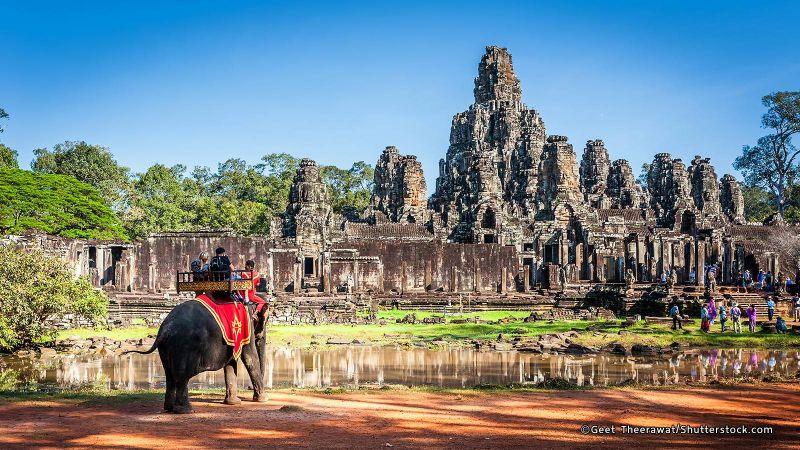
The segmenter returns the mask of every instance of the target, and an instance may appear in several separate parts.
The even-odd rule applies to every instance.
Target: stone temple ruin
[[[134,244],[68,241],[41,236],[35,245],[47,247],[73,263],[77,274],[90,274],[96,285],[110,289],[120,313],[147,314],[148,308],[179,300],[174,294],[175,270],[185,270],[200,251],[226,246],[235,264],[242,265],[245,259],[254,258],[278,299],[273,320],[292,322],[343,320],[355,309],[379,305],[439,310],[510,309],[556,310],[590,306],[610,308],[617,314],[628,314],[653,299],[661,273],[673,268],[682,287],[676,293],[688,298],[704,284],[704,265],[718,264],[718,283],[732,283],[740,270],[781,272],[793,277],[798,270],[797,231],[793,225],[745,224],[742,189],[731,174],[719,178],[709,159],[697,156],[687,164],[667,153],[655,154],[645,188],[638,184],[628,160],[612,160],[602,139],[588,140],[579,157],[566,136],[547,134],[542,116],[523,102],[521,85],[506,49],[490,46],[481,60],[475,80],[474,103],[453,117],[449,144],[430,198],[422,168],[416,157],[403,155],[394,146],[386,147],[376,163],[372,202],[365,211],[334,214],[317,163],[305,158],[299,165],[285,213],[273,219],[270,236],[241,237],[223,232],[157,234]],[[631,272],[638,286],[631,290],[622,287]]]

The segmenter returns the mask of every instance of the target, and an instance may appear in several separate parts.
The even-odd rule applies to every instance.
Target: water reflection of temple
[[[728,349],[693,350],[652,356],[538,354],[518,352],[483,352],[470,348],[453,348],[445,350],[405,349],[390,347],[349,347],[324,350],[275,348],[267,351],[265,382],[268,387],[317,387],[397,384],[410,386],[425,385],[456,388],[484,385],[533,384],[554,378],[567,379],[581,386],[606,385],[630,381],[643,384],[664,384],[770,374],[793,375],[800,369],[800,351]],[[25,360],[11,357],[0,359],[0,371],[14,369],[26,382],[31,380],[57,387],[91,384],[99,384],[116,390],[159,389],[165,386],[161,363],[157,355],[136,355],[101,357],[66,355],[47,360]],[[224,387],[224,378],[221,371],[201,373],[191,381],[191,389]],[[248,377],[242,376],[239,381],[241,387],[249,387]]]

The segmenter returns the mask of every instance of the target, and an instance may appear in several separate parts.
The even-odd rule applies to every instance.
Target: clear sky
[[[387,144],[421,158],[430,190],[438,173],[437,161],[445,155],[452,116],[473,103],[473,80],[485,45],[500,45],[510,50],[527,105],[541,112],[549,134],[568,135],[580,158],[586,139],[603,138],[613,158],[628,158],[636,168],[660,151],[689,160],[695,154],[711,157],[719,176],[732,170],[731,163],[744,146],[760,137],[761,96],[775,90],[800,90],[800,2],[734,1],[437,2],[234,2],[0,1],[0,106],[12,115],[0,140],[20,153],[21,165],[28,167],[33,149],[77,139],[109,147],[119,162],[141,172],[154,163],[213,166],[232,156],[255,162],[265,153],[283,152],[345,167],[360,159],[373,164]]]

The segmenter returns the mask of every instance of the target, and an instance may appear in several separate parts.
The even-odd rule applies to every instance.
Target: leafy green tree
[[[194,217],[192,224],[194,228],[219,229],[228,228],[243,234],[268,234],[271,217],[285,209],[291,184],[299,161],[289,154],[270,154],[264,156],[257,165],[249,165],[242,159],[231,159],[218,165],[216,173],[207,167],[195,167],[188,182],[187,188],[196,192],[193,204]]]
[[[32,230],[37,230],[50,234],[73,238],[108,239],[128,239],[119,220],[105,202],[95,188],[72,177],[63,175],[38,174],[18,169],[0,169],[0,234],[17,234]]]
[[[0,119],[6,119],[10,116],[9,115],[3,108],[0,108]],[[3,126],[2,125],[1,126],[2,122],[0,122],[0,132],[1,134],[4,130]]]
[[[767,109],[762,118],[762,127],[771,130],[770,134],[759,138],[756,146],[743,146],[742,153],[734,162],[734,167],[743,173],[745,182],[750,186],[759,187],[768,191],[772,196],[774,207],[782,217],[789,202],[788,195],[797,178],[800,160],[800,151],[792,144],[792,137],[800,132],[800,91],[794,92],[778,92],[763,97],[762,102]]]
[[[374,175],[374,170],[372,166],[362,161],[353,164],[350,169],[346,170],[333,166],[322,166],[322,172],[323,178],[328,186],[332,205],[334,212],[339,213],[343,212],[345,208],[353,208],[357,210],[362,210],[368,206],[370,202],[372,193],[372,186]]]
[[[652,165],[651,163],[643,163],[641,167],[640,173],[637,179],[637,183],[646,191],[648,187],[648,175],[651,169]]]
[[[17,159],[18,155],[17,152],[6,146],[0,143],[0,168],[18,168],[18,163]],[[0,107],[0,119],[5,119],[10,116]],[[2,126],[2,122],[0,122],[0,134],[5,130]]]
[[[195,198],[199,193],[194,187],[193,183],[184,177],[186,166],[178,165],[169,167],[159,164],[151,166],[145,173],[137,175],[131,184],[131,189],[127,202],[129,206],[123,216],[123,221],[130,236],[135,239],[143,238],[152,233],[168,231],[184,231],[193,229],[194,207]]]
[[[748,222],[761,222],[774,212],[770,193],[763,189],[757,186],[742,186],[742,192],[744,200],[745,212],[744,210],[745,217]]]
[[[90,145],[83,141],[77,142],[68,141],[54,146],[52,151],[43,148],[34,150],[35,159],[32,164],[33,171],[39,173],[69,175],[74,177],[97,188],[105,200],[116,210],[122,210],[122,202],[129,183],[128,175],[129,169],[118,164],[111,153],[107,148],[97,145]]]
[[[256,166],[258,170],[262,173],[266,180],[263,200],[269,212],[273,215],[283,211],[286,207],[294,177],[299,166],[299,159],[285,153],[264,155],[261,159],[261,163]]]
[[[8,246],[0,246],[0,349],[9,350],[54,339],[57,331],[52,320],[60,318],[69,313],[83,317],[99,325],[104,323],[107,316],[108,299],[102,291],[94,290],[87,278],[75,279],[66,264],[58,258],[47,257],[39,251],[29,252],[20,251]]]
[[[14,169],[18,168],[17,152],[8,147],[1,143],[0,144],[0,168],[12,168]]]

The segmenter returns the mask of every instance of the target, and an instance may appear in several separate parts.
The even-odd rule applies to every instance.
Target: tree
[[[69,313],[83,317],[99,325],[106,321],[108,300],[104,292],[94,289],[86,278],[75,279],[71,271],[61,259],[46,256],[40,251],[26,252],[7,246],[0,246],[0,349],[9,350],[53,339],[57,332],[53,319],[58,319]]]
[[[641,186],[644,191],[647,191],[648,187],[648,175],[651,169],[652,165],[651,163],[643,163],[641,167],[640,173],[637,179],[637,183]]]
[[[127,202],[128,208],[123,216],[123,222],[131,238],[136,239],[143,238],[152,233],[167,231],[185,231],[193,228],[194,210],[194,200],[199,193],[193,183],[184,177],[186,167],[181,165],[169,167],[159,164],[151,166],[145,173],[137,175],[131,184],[131,188]]]
[[[9,118],[9,114],[2,108],[0,108],[0,119],[5,119]],[[4,130],[4,129],[0,121],[0,132],[1,134]]]
[[[128,239],[120,221],[111,210],[94,187],[69,176],[61,175],[39,174],[17,169],[0,169],[0,234],[18,234],[33,230],[70,238],[111,239]]]
[[[18,168],[18,164],[17,157],[18,156],[17,152],[4,145],[0,143],[0,168],[10,168],[14,169]]]
[[[372,186],[374,175],[374,170],[372,166],[362,161],[353,164],[349,170],[345,170],[334,166],[323,166],[322,171],[323,179],[328,186],[333,212],[340,213],[347,208],[353,208],[360,211],[366,208],[370,203],[372,192]]]
[[[763,189],[757,186],[742,186],[742,192],[744,200],[745,212],[744,210],[745,217],[748,222],[760,222],[767,218],[774,210],[771,205],[772,201],[770,193]]]
[[[6,146],[0,143],[0,168],[18,168],[18,163],[17,159],[18,155],[17,152]],[[0,119],[5,119],[10,116],[0,107]],[[0,121],[0,132],[1,134],[4,130]]]
[[[735,160],[734,167],[742,172],[746,183],[750,186],[765,189],[772,195],[773,204],[778,213],[783,216],[789,200],[788,195],[797,178],[800,151],[792,144],[792,137],[800,131],[800,91],[793,92],[778,92],[763,97],[762,102],[767,109],[761,120],[763,128],[770,129],[771,133],[760,138],[755,146],[743,146],[742,155]]]
[[[289,194],[296,172],[299,167],[299,160],[288,154],[284,153],[275,154],[274,153],[263,156],[260,164],[256,165],[257,169],[262,173],[265,178],[264,202],[273,215],[284,210],[288,202]]]
[[[129,169],[118,164],[111,153],[107,148],[97,145],[90,145],[83,141],[77,142],[68,141],[61,144],[54,145],[52,153],[45,148],[34,150],[35,159],[32,164],[33,171],[39,173],[69,175],[74,177],[97,188],[108,204],[118,211],[123,209],[121,203],[128,188],[129,180],[128,175]]]

